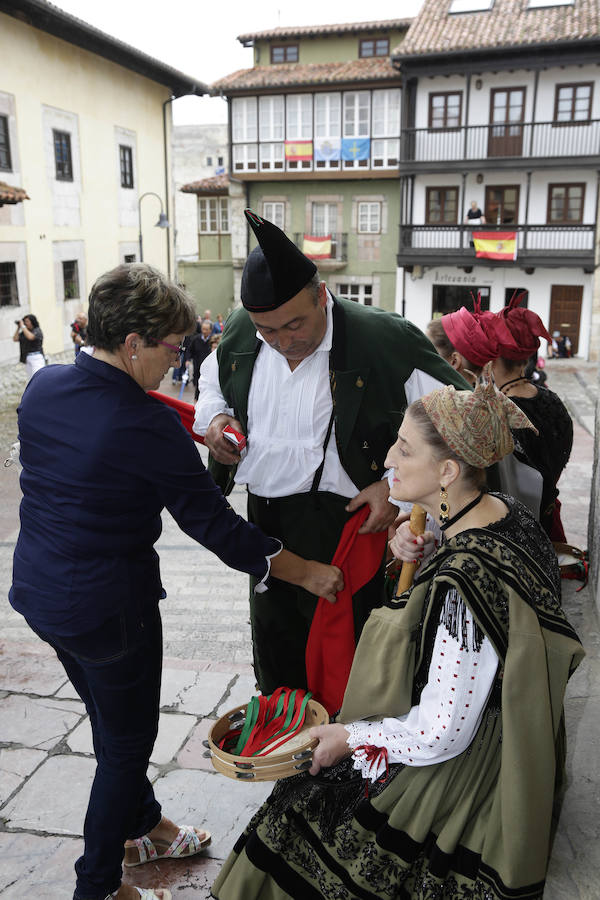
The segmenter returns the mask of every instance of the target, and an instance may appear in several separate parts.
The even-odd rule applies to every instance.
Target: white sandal
[[[186,858],[202,851],[211,843],[211,834],[203,829],[204,837],[201,839],[193,826],[181,825],[174,840],[169,844],[165,841],[153,840],[146,835],[134,840],[133,844],[125,847],[124,866],[132,867],[163,858]]]
[[[141,900],[172,900],[172,894],[167,888],[159,888],[162,894],[162,898],[158,896],[153,889],[145,889],[135,886],[134,889],[137,890],[140,896]],[[104,900],[113,900],[117,897],[118,891],[117,891],[108,895]]]

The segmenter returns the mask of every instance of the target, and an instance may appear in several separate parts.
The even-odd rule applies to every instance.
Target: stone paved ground
[[[269,791],[268,785],[236,783],[213,773],[202,743],[214,718],[247,699],[253,692],[245,577],[225,569],[215,557],[182,534],[167,515],[159,545],[163,576],[170,597],[162,605],[166,653],[159,736],[149,770],[160,801],[175,820],[207,825],[214,837],[206,856],[183,862],[163,862],[134,869],[127,881],[144,886],[168,885],[178,900],[204,900],[221,863],[244,824]],[[68,900],[72,895],[72,864],[81,849],[82,820],[94,766],[87,717],[52,652],[36,640],[6,602],[12,554],[18,528],[19,480],[14,466],[0,469],[0,614],[3,627],[0,638],[0,898],[8,900]],[[569,783],[550,866],[546,900],[596,900],[600,897],[600,852],[598,814],[600,795],[600,664],[598,624],[589,590],[576,591],[576,582],[564,582],[566,607],[588,650],[588,657],[570,682],[567,709],[569,739]],[[593,448],[592,427],[597,385],[597,367],[577,360],[556,360],[548,363],[549,385],[564,398],[575,420],[575,450],[560,484],[568,540],[585,547]],[[0,457],[4,457],[16,433],[14,409],[18,398],[18,385],[0,405]],[[243,512],[243,493],[235,491],[233,505]]]

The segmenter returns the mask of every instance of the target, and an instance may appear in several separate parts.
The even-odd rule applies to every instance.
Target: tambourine
[[[312,753],[319,741],[309,736],[309,728],[329,723],[329,713],[317,700],[309,699],[306,709],[306,722],[302,729],[277,750],[269,754],[268,745],[265,751],[265,755],[249,757],[237,756],[222,750],[217,743],[233,728],[239,727],[244,723],[247,704],[236,707],[217,720],[210,730],[207,741],[213,766],[220,773],[236,780],[259,781],[273,781],[295,775],[310,768],[312,761]],[[272,744],[278,744],[277,738]]]

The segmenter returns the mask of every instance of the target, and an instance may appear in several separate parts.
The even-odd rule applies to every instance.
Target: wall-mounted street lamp
[[[143,262],[142,222],[141,215],[141,202],[145,197],[150,195],[156,197],[160,204],[160,212],[158,221],[155,223],[155,227],[157,227],[165,229],[170,227],[167,217],[163,210],[163,205],[160,196],[154,192],[145,192],[139,197],[138,204],[139,230],[139,246],[140,262]]]

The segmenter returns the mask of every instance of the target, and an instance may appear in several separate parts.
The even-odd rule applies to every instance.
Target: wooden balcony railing
[[[401,163],[412,162],[429,163],[433,162],[499,160],[504,158],[529,159],[549,159],[592,157],[600,156],[600,120],[590,120],[575,123],[569,122],[503,123],[463,126],[452,129],[405,129],[401,137]]]
[[[479,226],[475,228],[465,225],[401,225],[398,259],[400,265],[432,261],[436,263],[473,264],[487,261],[475,257],[475,250],[472,244],[472,231],[485,232],[487,237],[492,238],[495,232],[517,232],[517,262],[541,265],[593,266],[595,230],[595,224],[569,225],[506,224],[498,226]]]

